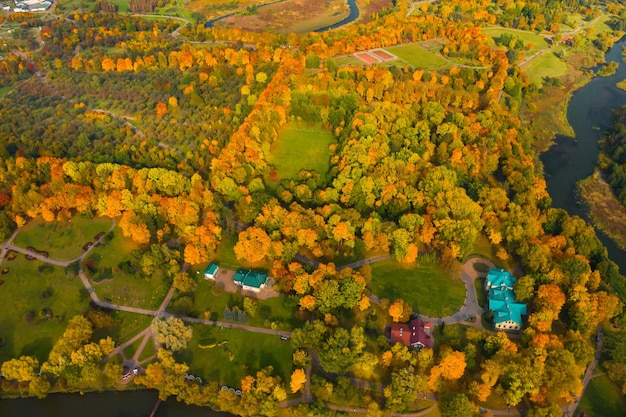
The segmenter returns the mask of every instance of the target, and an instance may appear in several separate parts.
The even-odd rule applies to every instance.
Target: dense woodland
[[[317,374],[310,387],[318,403],[299,405],[292,415],[326,415],[322,401],[351,399],[359,395],[349,378],[369,379],[375,367],[382,369],[385,388],[381,399],[370,392],[370,415],[407,410],[421,390],[439,393],[442,416],[470,416],[493,392],[512,407],[526,401],[535,416],[550,415],[580,394],[582,373],[593,357],[596,327],[620,316],[626,297],[626,285],[589,224],[552,207],[531,130],[517,115],[520,100],[542,94],[501,48],[495,47],[479,27],[493,24],[554,33],[576,13],[589,20],[599,13],[592,3],[573,1],[526,2],[450,1],[422,5],[419,13],[406,16],[408,5],[399,0],[396,7],[369,23],[323,33],[281,35],[188,25],[177,39],[169,36],[179,22],[104,13],[72,12],[66,18],[43,21],[34,16],[22,16],[24,27],[42,26],[43,47],[36,53],[6,56],[0,63],[0,83],[16,83],[15,90],[0,101],[0,242],[32,218],[63,222],[75,214],[116,218],[123,233],[146,248],[131,265],[140,274],[150,275],[150,265],[169,265],[168,276],[182,288],[192,285],[175,273],[183,262],[195,265],[211,261],[224,234],[237,233],[236,258],[269,271],[280,290],[297,298],[299,307],[317,317],[292,334],[295,368],[290,391],[300,391],[304,370],[311,361],[338,377],[333,383]],[[418,352],[389,344],[375,326],[344,326],[346,316],[356,314],[368,324],[375,313],[368,296],[369,271],[334,268],[337,258],[390,252],[396,261],[411,265],[427,254],[453,273],[480,236],[497,248],[497,259],[519,265],[517,298],[529,304],[528,322],[519,339],[468,328],[463,337],[440,328],[436,347]],[[103,317],[72,318],[65,335],[55,344],[39,376],[37,359],[25,357],[4,363],[2,389],[10,393],[25,388],[35,396],[52,390],[98,388],[113,384],[120,365],[105,365],[102,378],[97,364],[112,348],[110,339],[92,340],[92,330]],[[160,349],[158,358],[136,382],[190,404],[207,405],[240,415],[275,415],[278,402],[286,399],[287,385],[267,368],[241,381],[242,397],[219,389],[215,380],[203,385],[185,383],[187,369],[170,350]],[[301,171],[296,178],[274,180],[269,156],[279,131],[289,122],[321,126],[333,134],[329,172]],[[337,66],[332,58],[364,49],[445,37],[444,56],[466,59],[467,66],[428,72],[406,66]],[[624,330],[607,336],[610,377],[625,384]],[[610,167],[611,182],[623,194],[623,145],[605,140],[606,151],[615,162]],[[585,33],[571,48],[604,48],[611,42],[608,36]],[[316,270],[295,261],[299,251],[321,262]],[[620,29],[623,6],[609,3]]]

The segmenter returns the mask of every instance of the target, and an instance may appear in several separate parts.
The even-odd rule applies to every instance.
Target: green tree
[[[384,395],[386,399],[386,408],[393,412],[398,412],[407,410],[410,405],[415,401],[416,395],[418,389],[424,389],[426,385],[425,381],[419,376],[414,373],[414,368],[409,366],[391,374],[391,384],[384,389]]]
[[[184,322],[180,319],[175,317],[169,317],[166,319],[161,319],[157,317],[151,322],[151,327],[156,337],[157,343],[164,345],[168,350],[175,351],[185,349],[189,340],[191,340],[192,334],[192,328],[189,326],[185,326]]]
[[[441,397],[439,403],[439,409],[442,417],[471,417],[478,416],[478,409],[468,398],[465,394],[457,393],[453,393]]]

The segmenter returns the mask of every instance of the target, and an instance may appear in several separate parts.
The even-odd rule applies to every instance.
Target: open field
[[[24,255],[18,253],[14,260],[4,259],[0,268],[3,273],[0,278],[3,282],[0,286],[0,323],[1,335],[6,341],[0,348],[0,362],[23,355],[34,355],[41,361],[45,360],[55,341],[62,335],[69,320],[74,316],[82,313],[88,306],[88,297],[80,290],[84,288],[78,278],[67,279],[63,268],[51,266],[36,260],[26,260]]]
[[[372,264],[372,280],[370,284],[373,294],[381,298],[385,297],[392,301],[401,298],[411,306],[415,312],[433,317],[444,317],[456,312],[462,305],[465,298],[465,288],[463,282],[458,278],[451,278],[449,273],[441,268],[435,263],[422,263],[417,265],[405,266],[393,260],[386,260]]]
[[[339,22],[349,15],[349,8],[345,0],[328,0],[324,2],[313,2],[305,0],[284,0],[275,4],[259,7],[255,13],[244,13],[226,18],[216,24],[228,27],[236,27],[246,30],[270,30],[288,33],[306,33]]]
[[[32,220],[22,228],[16,237],[13,243],[17,246],[24,248],[31,246],[38,250],[46,250],[51,258],[62,260],[70,260],[79,257],[83,252],[82,248],[86,243],[94,241],[94,238],[98,233],[107,231],[111,226],[111,220],[107,218],[97,218],[89,219],[78,214],[68,221],[64,222],[55,221],[51,222],[47,222],[40,217]]]
[[[532,43],[533,47],[529,50],[525,52],[530,55],[535,52],[549,47],[549,45],[545,38],[532,32],[519,30],[495,27],[496,28],[486,28],[482,31],[488,36],[495,41],[501,36],[506,33],[513,35],[522,40],[525,46]]]
[[[336,141],[331,132],[323,129],[319,126],[300,126],[294,122],[284,127],[279,134],[278,140],[272,145],[271,154],[269,161],[275,168],[279,179],[286,178],[296,178],[300,170],[306,170],[317,171],[324,179],[329,167],[330,154],[328,146]]]
[[[116,343],[118,345],[125,342],[133,337],[149,326],[153,318],[149,316],[121,311],[114,311],[110,313],[114,320],[114,324],[111,328],[96,330],[94,333],[94,339],[98,339],[110,336]]]
[[[560,77],[566,74],[568,70],[568,65],[555,55],[553,51],[547,51],[520,66],[528,74],[530,81],[542,86],[544,77]]]
[[[453,65],[441,57],[417,44],[407,44],[388,48],[387,48],[390,52],[412,66],[421,69],[436,70],[450,67]]]
[[[293,369],[291,358],[293,354],[293,349],[288,341],[282,341],[279,336],[252,333],[236,329],[199,325],[193,325],[193,337],[189,344],[187,349],[176,354],[177,360],[186,362],[190,367],[189,373],[204,379],[215,380],[221,385],[227,385],[236,389],[241,389],[241,380],[247,375],[254,375],[259,370],[267,366],[273,366],[273,374],[281,377],[283,381],[288,381]]]
[[[626,397],[622,394],[617,386],[609,379],[607,375],[602,375],[591,380],[584,393],[577,411],[583,413],[587,413],[587,417],[623,417],[626,409]]]

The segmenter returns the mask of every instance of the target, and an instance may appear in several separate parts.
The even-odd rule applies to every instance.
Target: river
[[[92,393],[82,395],[76,394],[52,394],[42,400],[30,398],[0,401],[0,416],[7,417],[12,416],[35,417],[149,417],[158,397],[157,392],[148,390],[133,391]],[[217,412],[205,407],[188,406],[173,399],[161,403],[155,417],[228,417],[233,415],[227,413]]]
[[[613,61],[619,64],[617,72],[611,77],[596,77],[573,94],[568,106],[567,118],[575,133],[575,138],[558,135],[553,146],[541,156],[545,171],[548,191],[553,201],[553,206],[567,210],[570,214],[588,218],[577,195],[576,183],[592,174],[597,162],[599,151],[599,141],[605,129],[610,126],[612,110],[617,107],[626,105],[626,92],[616,87],[616,83],[626,79],[626,65],[622,60],[622,46],[626,45],[626,38],[623,38],[608,51],[605,57],[607,63]],[[626,252],[622,250],[601,231],[597,231],[600,239],[607,248],[610,258],[619,266],[621,273],[626,273]]]

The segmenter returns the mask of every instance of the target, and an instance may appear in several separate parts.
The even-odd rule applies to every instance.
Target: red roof
[[[431,336],[431,332],[432,328],[430,322],[424,323],[418,318],[411,320],[409,324],[393,323],[391,326],[391,344],[400,343],[408,347],[417,347],[421,346],[431,348],[433,344],[433,340]]]
[[[397,323],[393,323],[391,326],[391,343],[392,345],[396,343],[401,343],[408,347],[411,343],[411,333],[409,329],[409,325],[405,324]]]

